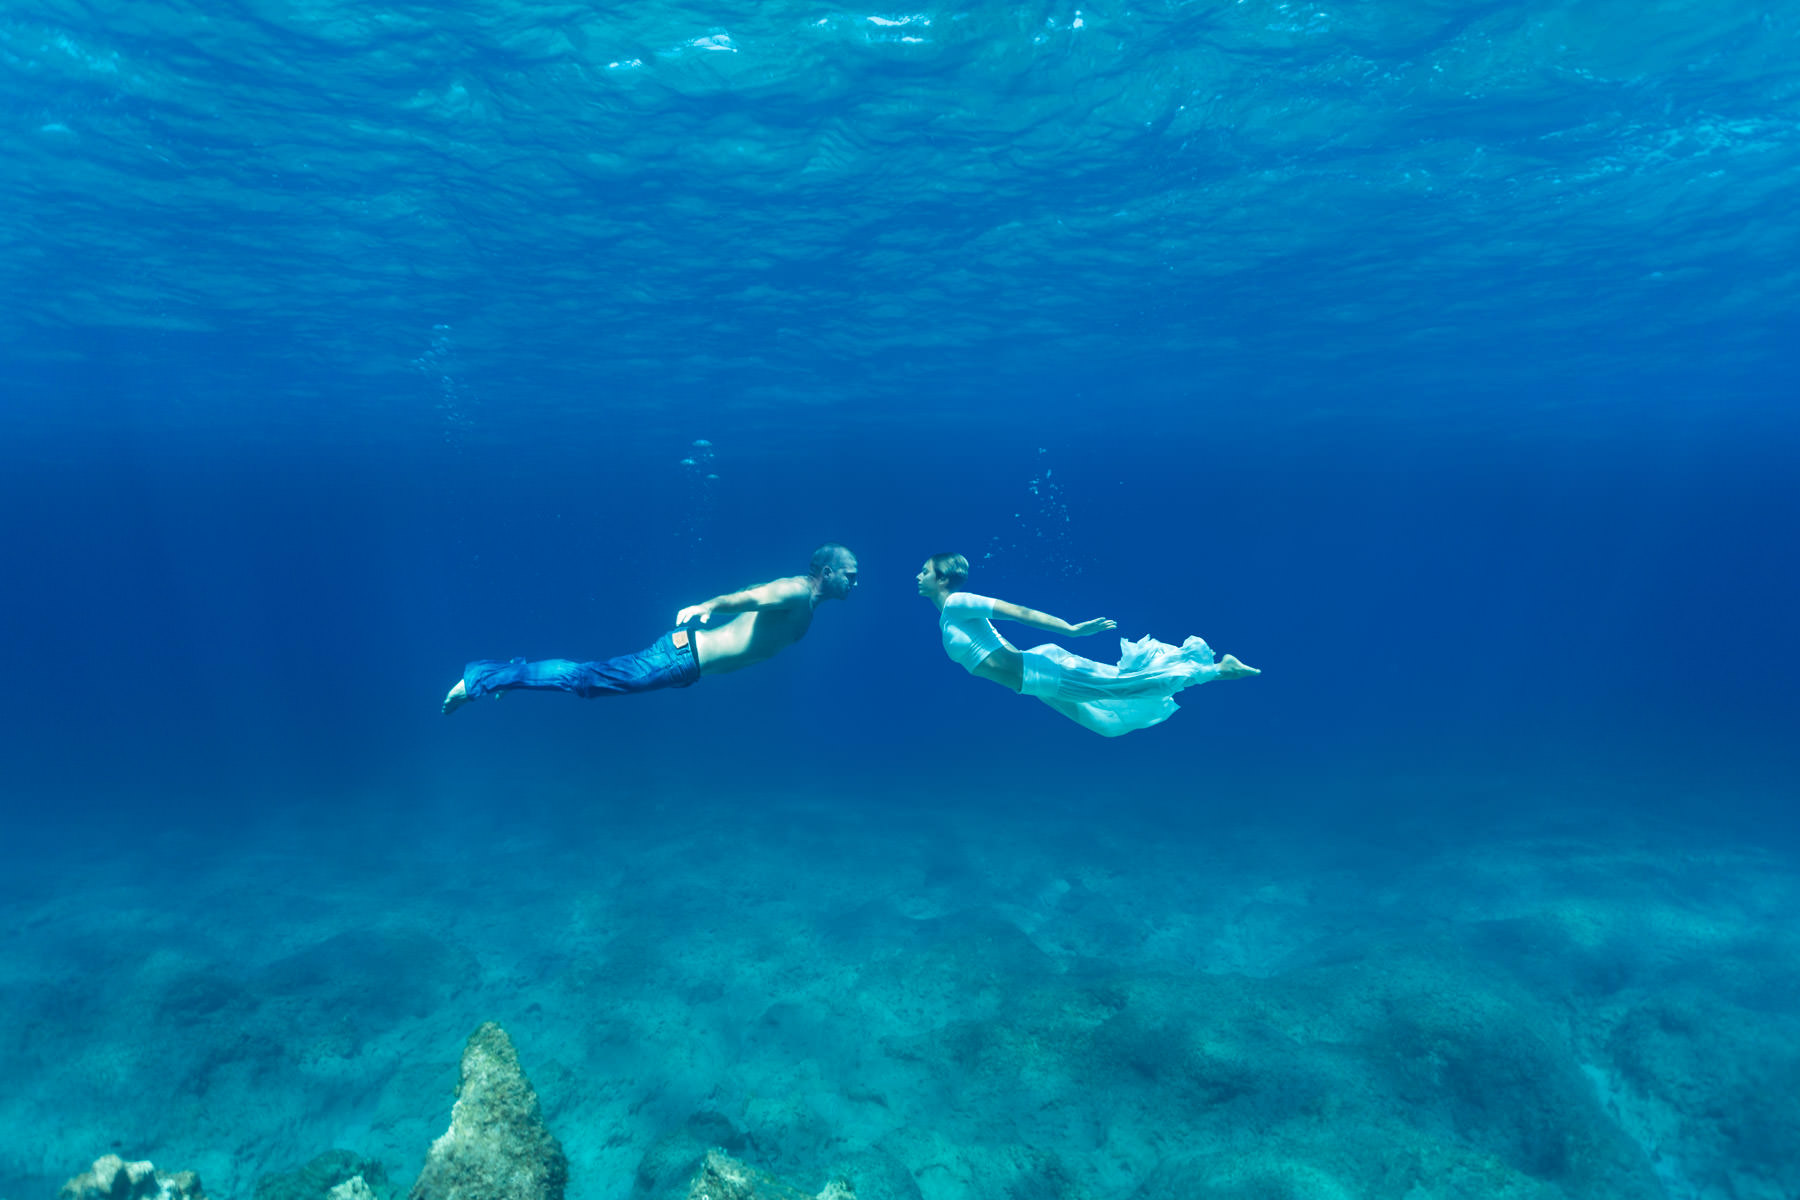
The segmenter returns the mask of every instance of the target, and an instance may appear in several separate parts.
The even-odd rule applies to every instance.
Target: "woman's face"
[[[928,559],[923,565],[917,577],[918,589],[920,595],[935,595],[941,586],[936,573]]]

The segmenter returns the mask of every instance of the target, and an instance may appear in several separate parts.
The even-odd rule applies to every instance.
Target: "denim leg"
[[[521,658],[508,661],[480,660],[469,663],[464,672],[465,693],[472,699],[510,690],[560,690],[587,698],[636,693],[685,684],[674,677],[660,642],[644,651],[620,655],[607,660],[585,662],[557,659],[528,662]]]

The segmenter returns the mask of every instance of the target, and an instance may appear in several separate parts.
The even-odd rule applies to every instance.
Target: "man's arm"
[[[810,580],[804,577],[791,577],[772,581],[715,597],[700,604],[686,607],[678,612],[675,624],[679,627],[694,622],[706,624],[715,613],[734,614],[797,606],[811,601],[812,589]]]
[[[993,616],[1020,623],[1039,630],[1076,636],[1086,636],[1116,628],[1116,623],[1109,619],[1097,618],[1073,625],[1060,618],[1039,611],[996,599],[993,603]]]

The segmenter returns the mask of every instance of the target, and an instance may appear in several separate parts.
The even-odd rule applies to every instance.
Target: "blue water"
[[[984,6],[860,11],[794,4],[441,6],[25,2],[0,12],[0,621],[11,679],[0,691],[0,1030],[14,1086],[0,1091],[0,1200],[45,1196],[108,1151],[199,1173],[214,1199],[238,1197],[336,1147],[382,1165],[378,1194],[404,1194],[448,1120],[462,1040],[486,1019],[505,1025],[569,1159],[572,1200],[676,1196],[708,1143],[815,1192],[837,1174],[869,1197],[1755,1197],[1798,1194],[1800,795],[1800,565],[1800,208],[1800,5],[1670,4]],[[940,550],[972,559],[971,590],[1173,641],[1195,633],[1265,673],[1188,691],[1166,725],[1106,740],[950,664],[913,573]],[[827,539],[857,552],[862,585],[775,660],[683,690],[610,701],[523,694],[442,717],[437,706],[469,658],[608,656],[647,645],[685,604],[803,568]]]

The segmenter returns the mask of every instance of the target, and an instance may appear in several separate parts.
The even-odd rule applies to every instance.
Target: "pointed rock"
[[[523,1073],[511,1040],[499,1025],[488,1021],[469,1038],[461,1062],[461,1080],[449,1130],[433,1144],[424,1167],[410,1194],[410,1200],[563,1200],[568,1164],[559,1143],[543,1123],[536,1095]]]

